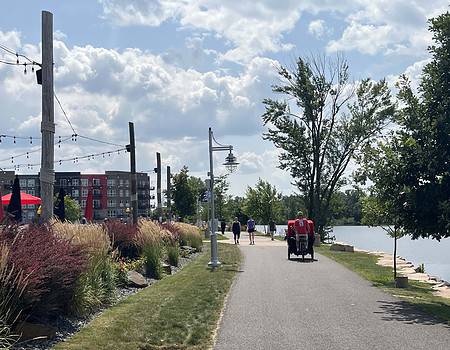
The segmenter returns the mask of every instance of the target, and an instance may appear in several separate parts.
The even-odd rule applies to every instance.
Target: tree
[[[328,221],[328,210],[333,193],[343,185],[344,181],[343,175],[350,161],[358,151],[378,136],[393,115],[395,108],[390,92],[385,81],[376,82],[366,79],[355,85],[349,83],[348,67],[346,61],[339,57],[334,61],[316,58],[308,61],[301,58],[297,60],[296,67],[291,71],[281,66],[278,71],[281,78],[281,85],[274,86],[273,92],[284,94],[291,101],[268,99],[264,99],[265,111],[262,117],[265,125],[270,127],[263,137],[272,141],[276,147],[282,150],[279,160],[281,169],[288,170],[300,192],[304,196],[308,215],[313,218],[320,233],[324,236],[324,228]]]
[[[227,193],[229,189],[229,183],[227,180],[228,175],[226,174],[214,178],[214,182],[215,204],[215,214],[218,219],[224,219],[226,204],[229,199]]]
[[[65,219],[69,221],[75,222],[81,218],[81,209],[77,201],[73,199],[68,195],[65,195],[64,197],[65,215]]]
[[[433,34],[434,45],[428,47],[433,59],[424,68],[417,96],[413,91],[407,77],[402,77],[398,84],[400,89],[399,98],[404,106],[398,119],[399,129],[395,134],[396,142],[400,145],[399,150],[403,165],[398,176],[398,180],[404,188],[404,195],[402,199],[402,205],[398,205],[402,226],[413,238],[428,237],[439,239],[450,236],[450,168],[449,164],[450,154],[450,13],[448,12],[430,20],[430,29]]]
[[[350,189],[343,191],[337,191],[332,197],[329,212],[330,210],[331,223],[334,225],[358,225],[361,223],[361,219],[362,201],[364,197],[364,193],[361,189],[355,188],[357,189]]]
[[[176,214],[182,218],[194,215],[196,210],[196,196],[193,189],[189,184],[188,167],[184,166],[183,167],[178,174],[173,175],[172,186],[172,192],[171,190],[173,205],[173,209]]]
[[[276,190],[275,186],[272,186],[269,182],[259,179],[254,188],[248,187],[246,192],[245,209],[246,214],[262,224],[265,225],[271,220],[279,221],[280,219],[282,209],[281,194]]]
[[[236,196],[234,197],[229,197],[226,203],[225,208],[225,214],[224,219],[228,221],[229,222],[233,221],[236,216],[240,222],[243,223],[247,222],[249,218],[247,214],[245,212],[245,197]]]
[[[306,212],[306,209],[304,199],[302,196],[295,194],[294,195],[282,196],[282,217],[278,223],[286,224],[287,220],[296,218],[299,211]]]

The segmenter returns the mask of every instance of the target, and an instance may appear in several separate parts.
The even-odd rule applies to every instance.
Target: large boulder
[[[143,275],[135,271],[129,271],[128,270],[127,275],[128,286],[132,287],[143,288],[148,286],[148,282],[147,281]]]
[[[161,265],[163,270],[166,274],[171,275],[172,271],[171,266],[168,264],[164,262],[163,261]]]
[[[335,251],[341,251],[350,252],[354,252],[354,247],[350,245],[346,244],[338,243],[333,243],[330,248],[330,250]]]

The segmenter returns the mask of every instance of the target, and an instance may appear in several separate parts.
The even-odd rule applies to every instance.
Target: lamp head
[[[233,154],[231,150],[230,151],[228,155],[225,159],[225,163],[223,163],[227,169],[230,173],[234,172],[239,164],[237,161],[236,157]]]

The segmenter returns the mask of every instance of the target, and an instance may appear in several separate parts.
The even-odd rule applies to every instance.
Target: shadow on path
[[[417,303],[416,305],[412,305],[406,302],[401,300],[397,301],[387,301],[379,300],[378,302],[380,305],[381,311],[376,311],[373,313],[382,315],[381,319],[385,321],[398,321],[403,322],[407,324],[412,324],[433,325],[440,324],[449,329],[450,327],[447,323],[439,319],[424,313],[424,312],[419,309],[421,307],[425,308],[429,307],[429,304],[423,303]]]

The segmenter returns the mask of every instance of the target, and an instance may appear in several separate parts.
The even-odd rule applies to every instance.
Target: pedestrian
[[[255,243],[254,239],[255,237],[255,221],[250,217],[248,221],[247,222],[247,230],[249,234],[250,245],[254,245]]]
[[[269,222],[269,230],[271,237],[272,242],[274,239],[274,235],[276,231],[276,225],[273,219],[272,218]]]
[[[234,238],[234,240],[235,244],[239,244],[240,234],[241,230],[241,226],[240,222],[239,222],[237,217],[236,216],[232,224],[232,230]]]
[[[226,223],[224,219],[221,220],[221,226],[220,224],[222,236],[223,235],[225,234],[226,224]]]

